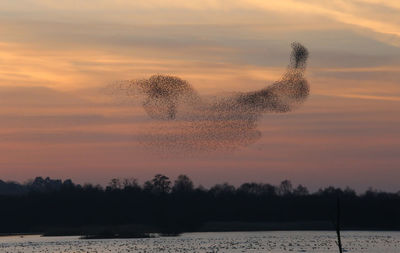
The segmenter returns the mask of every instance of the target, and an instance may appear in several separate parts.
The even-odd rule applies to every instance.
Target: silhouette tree
[[[293,194],[297,196],[305,196],[309,194],[309,192],[307,188],[300,184],[301,185],[296,186],[298,187],[293,190]]]
[[[235,192],[235,187],[227,183],[223,183],[225,184],[218,184],[214,186],[210,189],[210,193],[216,196],[222,196],[233,195]]]
[[[113,190],[117,190],[122,188],[122,184],[120,179],[116,178],[114,178],[110,180],[109,185],[110,189]]]
[[[171,190],[171,182],[167,176],[160,174],[156,174],[152,180],[150,181],[145,182],[145,184],[144,186],[146,190],[149,190],[154,193],[161,194],[165,194],[170,192]]]
[[[279,187],[279,194],[283,196],[289,195],[292,194],[293,190],[292,184],[289,180],[286,180],[282,181]]]
[[[25,184],[0,181],[0,233],[35,232],[44,232],[60,229],[72,234],[86,233],[83,229],[97,227],[112,228],[132,224],[134,228],[141,227],[143,232],[159,232],[171,234],[187,231],[196,231],[206,223],[219,222],[228,223],[233,221],[247,223],[312,221],[314,223],[326,222],[317,229],[331,229],[329,221],[335,219],[335,200],[339,196],[342,209],[340,220],[341,229],[367,229],[400,230],[400,195],[396,193],[387,193],[371,189],[360,195],[350,188],[342,189],[333,187],[329,187],[310,194],[305,186],[300,185],[293,189],[292,184],[287,179],[277,187],[269,184],[257,183],[245,183],[237,188],[229,184],[218,184],[208,189],[200,186],[194,189],[192,181],[185,175],[178,176],[171,188],[171,182],[167,176],[158,174],[142,186],[138,184],[136,179],[112,179],[106,190],[98,185],[86,184],[82,186],[69,180],[64,181],[38,177]],[[311,227],[302,227],[299,229],[308,229]],[[313,224],[311,229],[316,229]]]
[[[192,180],[191,180],[185,175],[179,175],[176,180],[175,179],[174,185],[172,188],[172,192],[175,193],[187,193],[193,191],[194,187]]]
[[[122,184],[124,189],[140,189],[140,187],[138,183],[138,180],[135,178],[125,178],[124,180],[123,178]]]

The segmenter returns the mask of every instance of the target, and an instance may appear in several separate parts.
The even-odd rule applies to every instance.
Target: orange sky
[[[326,185],[349,186],[362,190],[370,186],[385,190],[398,191],[400,174],[400,14],[399,1],[381,0],[323,1],[319,0],[289,1],[236,0],[232,1],[135,1],[88,0],[84,1],[2,0],[0,7],[0,179],[23,181],[38,175],[73,179],[78,182],[106,183],[111,177],[138,177],[142,182],[156,173],[163,173],[173,177],[183,172],[205,186],[225,181],[237,184],[246,181],[259,181],[277,183],[286,178],[314,189]],[[161,157],[141,147],[135,138],[151,123],[142,109],[131,104],[116,103],[102,93],[102,87],[117,80],[149,77],[154,73],[176,75],[188,81],[202,94],[211,95],[225,92],[246,91],[262,88],[278,79],[286,69],[292,41],[299,41],[309,49],[310,57],[306,74],[311,86],[311,95],[307,102],[294,113],[265,115],[259,126],[263,136],[258,142],[232,152],[219,152],[192,157],[178,156]]]

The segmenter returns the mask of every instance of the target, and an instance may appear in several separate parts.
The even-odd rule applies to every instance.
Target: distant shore
[[[177,236],[182,233],[195,232],[235,232],[268,231],[334,231],[332,223],[328,221],[314,222],[315,221],[307,222],[304,221],[300,222],[246,222],[234,221],[232,222],[207,222],[196,230],[192,231],[186,231],[166,233],[161,231],[157,231],[155,228],[132,224],[130,225],[108,227],[108,226],[85,227],[73,228],[63,228],[51,229],[40,232],[24,233],[1,233],[0,236],[20,236],[39,235],[47,237],[56,236],[79,236],[83,239],[105,239],[128,238],[149,238],[157,236]],[[344,227],[343,231],[400,231],[400,229],[391,229],[376,227]]]
[[[225,183],[216,185],[208,189],[201,187],[194,187],[194,183],[185,175],[181,175],[173,182],[165,175],[158,174],[140,186],[135,179],[127,180],[112,179],[109,186],[105,188],[100,186],[74,184],[71,180],[62,180],[38,177],[29,184],[19,184],[7,182],[0,183],[3,187],[3,194],[0,194],[0,230],[4,235],[21,233],[26,234],[38,233],[44,236],[61,236],[76,235],[85,238],[142,238],[155,234],[167,236],[174,236],[188,232],[258,231],[304,231],[334,231],[337,211],[337,204],[339,199],[341,206],[340,230],[371,230],[400,231],[400,221],[398,217],[400,210],[400,193],[377,192],[372,189],[360,194],[349,188],[344,189],[329,187],[311,193],[302,185],[294,187],[289,180],[284,180],[277,186],[265,183],[244,183],[238,187]]]
[[[0,237],[9,236],[23,236],[38,235],[42,235],[42,233],[0,233]]]

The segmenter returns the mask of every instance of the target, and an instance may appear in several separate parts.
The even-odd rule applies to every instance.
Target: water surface
[[[136,239],[82,240],[77,237],[42,237],[37,235],[23,236],[25,237],[15,236],[0,237],[0,252],[9,253],[45,253],[62,253],[82,252],[89,253],[105,253],[116,252],[120,253],[135,252],[225,252],[233,253],[240,252],[272,252],[276,253],[299,252],[312,252],[325,253],[338,252],[337,247],[335,242],[336,236],[334,232],[324,231],[273,231],[271,232],[235,232],[189,233],[184,234],[178,237],[167,237]],[[400,253],[400,232],[379,232],[381,231],[365,232],[347,231],[342,233],[342,240],[345,252],[370,253],[376,253],[380,252],[391,253]]]

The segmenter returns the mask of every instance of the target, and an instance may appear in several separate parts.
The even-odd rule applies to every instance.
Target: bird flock
[[[167,75],[154,75],[146,79],[118,81],[107,88],[115,97],[123,97],[141,104],[153,124],[144,131],[138,138],[140,142],[146,146],[162,151],[170,152],[174,150],[185,151],[206,151],[220,149],[234,149],[240,146],[246,146],[261,138],[261,133],[257,128],[261,116],[266,113],[284,113],[292,111],[305,101],[309,94],[309,86],[304,74],[309,53],[305,47],[298,43],[292,43],[292,51],[289,65],[280,80],[262,89],[250,92],[239,92],[228,96],[206,97],[199,95],[189,82],[178,77]]]

